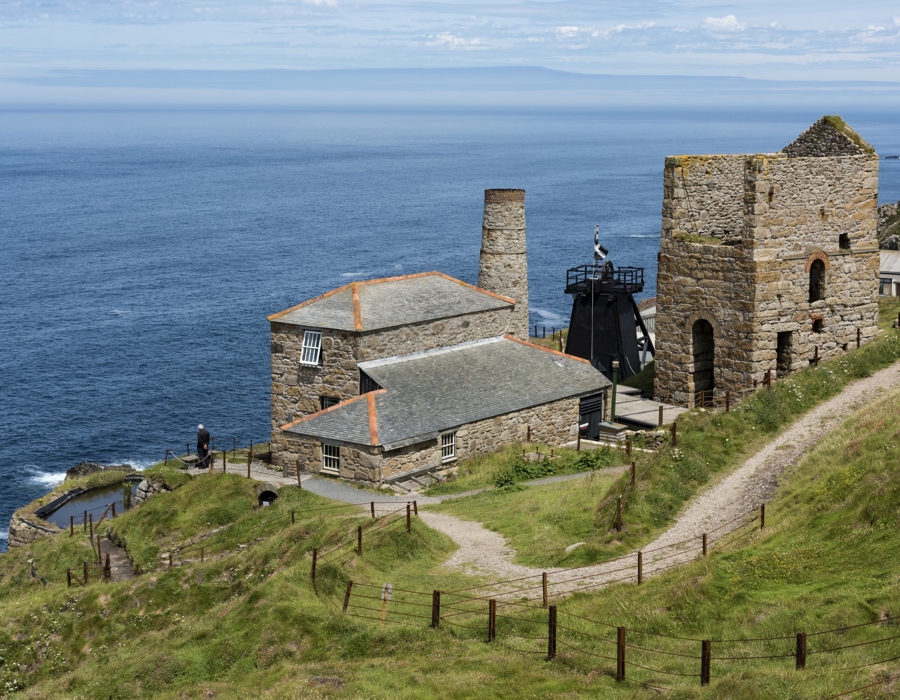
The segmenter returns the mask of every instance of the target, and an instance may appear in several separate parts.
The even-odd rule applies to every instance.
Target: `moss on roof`
[[[875,149],[867,142],[838,115],[827,115],[822,118],[822,121],[846,136],[856,145],[869,154],[875,154]]]

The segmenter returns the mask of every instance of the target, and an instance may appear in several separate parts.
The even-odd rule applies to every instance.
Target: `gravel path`
[[[855,411],[876,400],[888,389],[900,385],[900,362],[867,378],[852,383],[836,396],[808,412],[734,471],[726,475],[691,502],[669,530],[644,547],[643,576],[647,577],[697,557],[701,533],[710,532],[757,507],[773,495],[778,485],[778,477]],[[562,569],[540,569],[512,563],[515,554],[502,536],[486,529],[480,523],[462,520],[451,515],[423,512],[419,515],[427,524],[452,538],[460,547],[445,564],[475,575],[507,579],[540,576],[543,571],[553,575]],[[619,560],[559,574],[550,580],[554,596],[584,588],[597,587],[625,577],[636,578],[636,551],[623,561]],[[533,580],[506,586],[507,593],[535,585]]]

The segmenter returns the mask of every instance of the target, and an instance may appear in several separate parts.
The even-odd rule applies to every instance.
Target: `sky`
[[[900,1],[847,0],[723,2],[693,0],[391,0],[0,0],[0,103],[77,87],[86,90],[78,76],[143,71],[193,71],[456,68],[534,66],[572,72],[627,75],[735,76],[754,79],[806,81],[900,81]],[[56,85],[48,86],[46,77],[56,77]]]

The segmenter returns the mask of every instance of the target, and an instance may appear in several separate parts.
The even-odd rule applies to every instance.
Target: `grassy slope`
[[[110,698],[396,697],[401,698],[528,697],[657,697],[654,692],[615,683],[601,673],[584,673],[574,667],[599,663],[563,652],[551,665],[513,651],[502,620],[496,645],[480,644],[481,631],[428,630],[422,626],[379,626],[340,616],[328,594],[317,598],[308,580],[308,552],[340,525],[319,516],[301,517],[295,527],[272,527],[273,534],[241,553],[170,571],[155,571],[132,582],[65,589],[64,570],[90,552],[84,538],[56,537],[0,556],[0,695],[26,684],[25,697]],[[795,471],[770,509],[768,530],[740,540],[739,548],[676,570],[639,588],[627,584],[565,601],[562,609],[618,624],[697,637],[766,636],[872,620],[881,611],[896,614],[900,577],[897,537],[898,485],[897,416],[900,402],[896,394],[829,439]],[[695,431],[680,429],[682,457],[654,468],[626,513],[633,542],[649,536],[710,476],[770,436],[807,405],[897,355],[889,341],[832,366],[807,373],[793,388],[784,382],[738,412]],[[171,494],[159,495],[114,525],[150,565],[157,552],[206,527],[207,518],[222,508],[238,518],[233,530],[248,529],[262,518],[323,502],[314,496],[289,489],[268,514],[252,510],[251,485],[235,476],[201,477]],[[670,697],[813,698],[869,681],[880,667],[842,673],[816,670],[825,654],[803,674],[792,671],[792,659],[749,662],[724,676],[715,661],[712,691],[702,691],[692,681]],[[414,522],[413,536],[395,535],[351,565],[353,579],[424,590],[465,586],[468,579],[439,566],[453,547],[447,539]],[[896,656],[891,646],[861,647],[830,663],[834,667]],[[342,590],[344,572],[321,570],[319,593]],[[308,676],[341,677],[343,690],[309,686]],[[850,641],[894,635],[894,626],[847,634]],[[50,584],[45,588],[26,573],[29,557]],[[675,670],[681,658],[647,664]],[[889,697],[889,689],[858,697]],[[896,303],[885,315],[896,317]]]

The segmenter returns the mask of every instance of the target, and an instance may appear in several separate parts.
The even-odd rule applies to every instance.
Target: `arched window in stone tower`
[[[817,259],[812,262],[809,271],[809,302],[811,303],[825,299],[825,263],[821,260]]]
[[[713,327],[707,320],[701,319],[695,322],[692,327],[693,382],[694,392],[707,391],[714,389],[714,352],[715,348]]]

